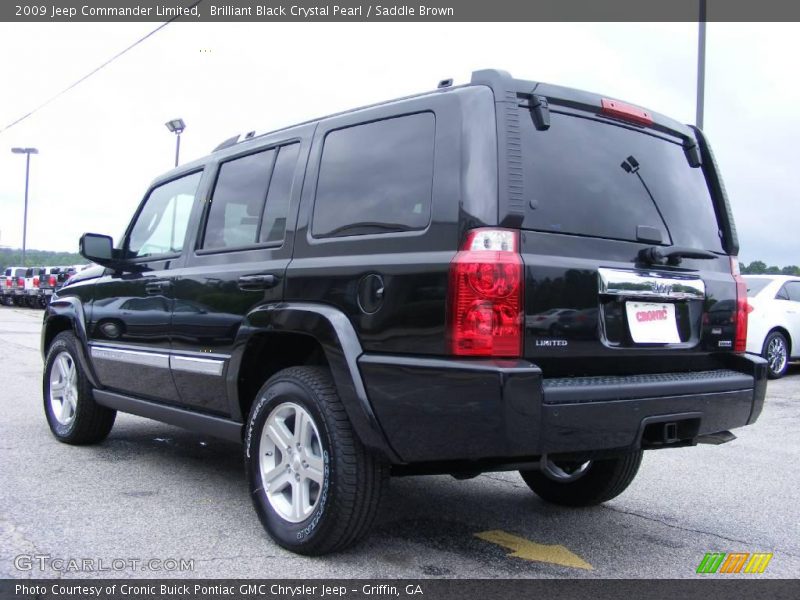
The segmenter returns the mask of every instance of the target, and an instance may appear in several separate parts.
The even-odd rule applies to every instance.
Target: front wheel
[[[299,554],[320,555],[344,549],[361,539],[368,531],[376,515],[388,472],[385,461],[363,446],[353,430],[328,371],[317,367],[292,367],[279,372],[269,379],[259,392],[250,413],[245,436],[245,463],[254,506],[265,530],[281,546]]]
[[[52,433],[61,442],[77,445],[90,444],[103,440],[112,429],[117,411],[99,405],[94,401],[91,385],[83,372],[78,357],[78,341],[71,332],[62,332],[56,336],[48,351],[44,369],[43,384],[44,411]]]
[[[634,479],[641,463],[643,452],[637,451],[614,458],[581,462],[577,461],[554,461],[542,456],[543,464],[541,469],[520,471],[520,475],[533,492],[545,501],[564,506],[579,507],[596,505],[612,499],[622,493]]]
[[[777,331],[773,331],[767,337],[763,345],[762,356],[768,361],[768,378],[775,379],[782,377],[786,372],[788,368],[789,350],[787,341],[784,335]]]

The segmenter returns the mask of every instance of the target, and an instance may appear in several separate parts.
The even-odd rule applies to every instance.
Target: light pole
[[[175,163],[176,168],[179,164],[180,138],[181,134],[186,128],[185,122],[182,119],[178,118],[169,121],[165,124],[169,131],[176,134],[176,142]]]
[[[696,125],[699,129],[703,130],[704,110],[704,91],[705,69],[706,41],[706,29],[707,9],[706,0],[700,0],[699,15],[698,52],[697,83],[697,96],[696,119]]]
[[[22,266],[26,266],[26,243],[27,221],[29,182],[30,158],[31,154],[38,154],[38,149],[30,147],[25,148],[15,147],[11,151],[16,154],[26,154],[25,194],[24,201],[23,237],[22,246]]]

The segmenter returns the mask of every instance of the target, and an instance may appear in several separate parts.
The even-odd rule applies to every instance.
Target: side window
[[[299,144],[296,143],[280,147],[271,179],[261,226],[259,241],[265,243],[282,241],[284,237],[294,175],[299,153]]]
[[[133,257],[180,253],[182,249],[190,214],[202,173],[197,172],[166,183],[153,189],[150,193],[130,232],[126,246],[128,256]]]
[[[203,240],[203,249],[222,249],[252,245],[256,243],[257,236],[276,150],[271,149],[228,161],[221,165],[208,212],[205,234]]]
[[[796,302],[800,302],[800,282],[796,281],[786,282],[786,284],[784,287],[788,295],[788,300]]]
[[[311,234],[315,237],[333,237],[425,229],[430,220],[433,174],[435,119],[433,113],[427,112],[364,124],[330,132],[325,139],[320,166]]]

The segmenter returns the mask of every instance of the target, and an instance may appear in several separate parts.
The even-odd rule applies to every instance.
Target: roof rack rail
[[[215,147],[212,152],[216,152],[223,149],[228,148],[235,145],[239,140],[240,135],[238,134],[234,136],[225,140]]]

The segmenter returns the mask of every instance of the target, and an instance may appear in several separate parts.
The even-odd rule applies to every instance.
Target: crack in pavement
[[[655,517],[631,511],[628,511],[606,505],[600,505],[601,508],[618,513],[641,518],[649,521],[658,523],[670,528],[693,533],[714,537],[734,543],[748,545],[750,541],[733,538],[717,533],[683,526]],[[510,485],[515,488],[525,487],[511,481],[485,473],[480,475],[489,479]],[[792,558],[800,558],[800,554],[796,554],[776,546],[774,549]]]
[[[626,515],[635,516],[650,521],[659,523],[665,526],[683,531],[719,538],[727,541],[745,545],[752,543],[748,541],[729,537],[718,533],[685,527],[654,517],[638,513],[631,511],[627,511],[609,506],[601,505],[601,508]],[[784,554],[793,558],[800,558],[800,555],[775,547],[774,550],[779,550]]]

